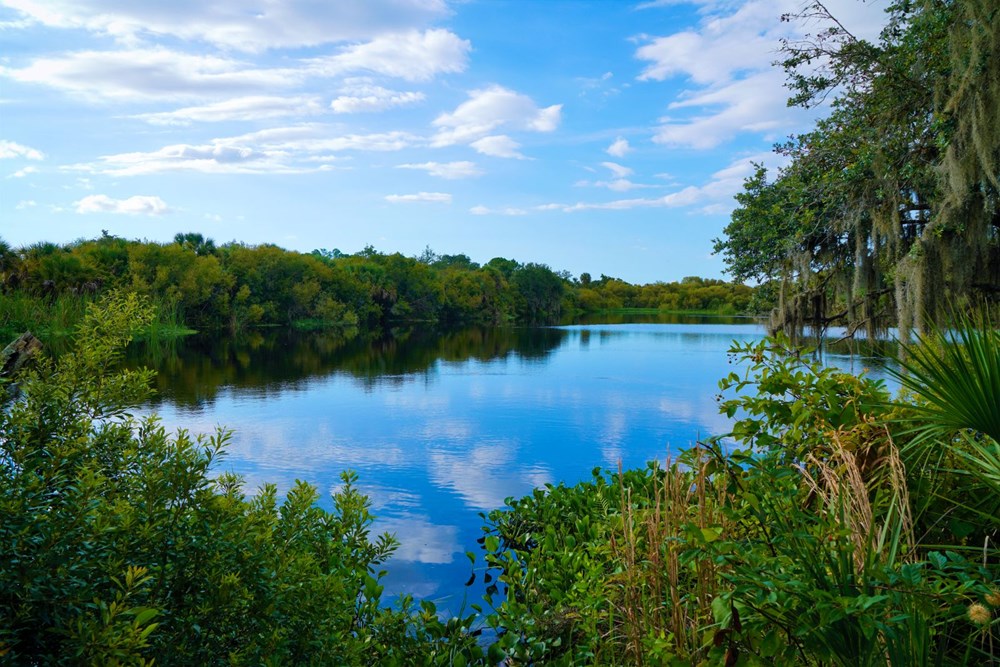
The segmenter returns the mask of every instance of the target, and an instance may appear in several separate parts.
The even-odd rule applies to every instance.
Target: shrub
[[[273,485],[247,497],[237,476],[212,472],[229,438],[224,430],[204,439],[181,431],[169,435],[155,417],[135,418],[131,412],[148,398],[151,371],[111,371],[132,331],[150,320],[150,309],[135,295],[112,294],[87,313],[78,331],[75,348],[54,361],[45,359],[19,378],[17,395],[5,395],[0,416],[0,654],[5,661],[22,664],[215,664],[376,664],[422,660],[436,650],[412,641],[411,617],[382,607],[379,565],[392,553],[396,542],[388,535],[370,536],[369,501],[354,488],[355,476],[346,472],[332,512],[317,507],[317,490],[300,482],[280,501]]]

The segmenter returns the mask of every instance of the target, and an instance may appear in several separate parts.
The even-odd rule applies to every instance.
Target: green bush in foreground
[[[114,295],[89,312],[78,332],[76,349],[55,361],[43,360],[19,379],[16,397],[5,393],[0,411],[0,633],[0,662],[18,664],[183,665],[240,664],[443,664],[450,652],[475,658],[483,653],[473,639],[459,635],[459,622],[446,623],[429,614],[416,633],[420,615],[408,609],[394,611],[382,607],[379,566],[396,547],[393,537],[369,535],[369,501],[354,488],[354,475],[345,474],[331,513],[318,507],[316,489],[299,482],[280,503],[273,485],[247,498],[238,477],[226,474],[213,478],[209,471],[225,448],[227,433],[195,439],[183,431],[171,436],[152,418],[137,420],[129,412],[148,398],[151,371],[110,371],[134,329],[149,320],[149,310],[135,295]],[[459,638],[451,644],[441,641],[447,632]]]
[[[927,414],[921,400],[895,405],[881,384],[808,361],[776,340],[734,347],[732,353],[747,365],[745,375],[734,373],[720,383],[723,390],[740,392],[720,405],[723,412],[736,418],[729,445],[718,439],[686,452],[676,463],[606,476],[596,470],[593,482],[548,487],[489,514],[483,546],[497,604],[488,622],[499,632],[498,648],[517,664],[716,665],[947,665],[994,664],[1000,656],[1000,558],[996,487],[990,484],[1000,471],[997,442],[982,431],[937,429],[934,444],[943,462],[932,470],[919,450],[896,441],[913,435],[912,423]],[[990,451],[993,458],[968,454]]]

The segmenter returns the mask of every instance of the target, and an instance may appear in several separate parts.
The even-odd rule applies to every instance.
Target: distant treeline
[[[219,245],[197,233],[178,234],[171,243],[130,240],[106,234],[98,238],[65,244],[39,243],[17,249],[0,240],[0,330],[39,325],[55,329],[72,323],[82,312],[82,304],[108,289],[123,288],[151,297],[159,306],[161,322],[192,327],[241,329],[261,325],[307,324],[316,326],[369,329],[397,322],[431,322],[441,324],[553,323],[573,314],[604,309],[641,308],[738,313],[748,310],[753,290],[747,286],[691,277],[676,283],[631,284],[602,274],[598,280],[585,273],[577,278],[544,265],[496,257],[482,266],[465,255],[438,255],[428,248],[418,257],[382,253],[369,246],[354,255],[320,248],[309,254],[286,250],[272,244],[246,245],[236,242]]]

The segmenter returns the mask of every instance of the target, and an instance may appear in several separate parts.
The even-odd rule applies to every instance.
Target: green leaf
[[[152,608],[143,608],[137,612],[133,621],[136,626],[143,626],[159,613],[159,610]]]
[[[700,528],[700,533],[703,540],[708,543],[718,540],[723,532],[721,527],[716,526],[712,527]]]

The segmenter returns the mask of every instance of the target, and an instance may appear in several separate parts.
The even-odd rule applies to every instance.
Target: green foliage
[[[268,244],[253,246],[233,243],[220,246],[198,233],[183,233],[167,244],[126,240],[107,235],[66,245],[42,244],[18,250],[0,246],[0,331],[19,332],[26,329],[62,332],[71,330],[97,295],[111,289],[130,289],[155,301],[157,314],[152,327],[163,335],[186,327],[240,330],[263,325],[292,325],[312,329],[330,329],[350,335],[415,322],[451,325],[527,323],[553,324],[568,314],[612,308],[644,308],[738,313],[746,310],[752,288],[711,280],[636,286],[605,276],[586,287],[572,281],[566,272],[555,272],[545,265],[495,258],[482,267],[465,255],[437,255],[428,250],[419,259],[367,249],[354,255],[322,249],[305,255]]]
[[[194,438],[183,430],[169,435],[154,417],[134,418],[131,412],[149,397],[150,371],[112,371],[133,331],[150,320],[151,308],[135,294],[111,293],[88,311],[81,324],[74,349],[53,360],[44,360],[18,378],[18,391],[0,410],[0,585],[0,655],[14,664],[260,664],[442,664],[435,655],[481,653],[474,639],[441,621],[416,628],[421,617],[409,610],[393,611],[382,606],[381,565],[397,546],[391,535],[370,535],[370,501],[355,489],[356,476],[346,472],[329,512],[318,507],[316,489],[300,481],[279,501],[277,488],[268,484],[251,497],[245,496],[238,476],[213,473],[228,440],[227,432]]]
[[[738,279],[776,280],[782,285],[771,326],[795,332],[808,323],[821,328],[836,320],[872,332],[897,322],[904,332],[913,326],[926,331],[949,315],[947,303],[964,303],[971,293],[995,298],[1000,281],[997,231],[1000,217],[996,164],[1000,161],[1000,125],[994,112],[1000,95],[1000,39],[995,2],[980,0],[910,2],[898,0],[887,5],[888,23],[875,43],[856,38],[819,2],[808,3],[782,20],[801,22],[810,32],[808,38],[783,43],[781,63],[787,73],[792,103],[814,108],[828,102],[829,114],[811,130],[775,148],[788,159],[769,181],[762,168],[745,183],[724,239],[715,241],[731,275]]]
[[[345,473],[330,512],[319,507],[317,489],[300,481],[282,498],[272,484],[247,497],[237,475],[215,474],[229,435],[223,430],[208,438],[167,432],[154,417],[135,418],[132,411],[149,398],[150,371],[113,371],[134,331],[153,317],[149,304],[132,292],[110,292],[83,317],[73,349],[54,360],[44,359],[17,378],[17,390],[0,401],[0,657],[15,664],[359,664],[414,665],[530,664],[963,665],[995,661],[1000,602],[1000,552],[995,543],[998,457],[989,419],[997,360],[995,331],[971,323],[910,351],[910,385],[919,397],[892,402],[881,383],[824,367],[781,337],[731,348],[737,370],[721,381],[720,410],[734,420],[731,432],[690,449],[675,462],[612,474],[595,469],[593,479],[573,486],[549,485],[486,515],[482,562],[474,573],[486,583],[485,605],[444,619],[431,602],[404,598],[394,610],[382,603],[382,566],[397,545],[390,535],[372,535],[370,501],[357,490],[355,474]],[[409,270],[406,258],[372,255],[386,271]],[[943,411],[956,399],[986,410]],[[931,466],[917,456],[930,447],[942,453]],[[403,289],[415,305],[424,293],[417,283]],[[982,487],[984,503],[967,497]]]
[[[963,480],[975,467],[939,471],[936,489],[927,489],[924,469],[908,469],[897,445],[899,416],[913,410],[913,403],[893,404],[881,383],[830,369],[791,350],[785,340],[774,339],[757,344],[735,345],[731,352],[744,371],[722,379],[721,411],[735,419],[732,433],[686,452],[677,462],[609,475],[596,470],[594,480],[571,487],[549,486],[489,514],[483,544],[491,614],[486,622],[499,633],[492,657],[533,664],[678,664],[816,665],[983,664],[995,658],[996,594],[1000,576],[1000,553],[990,538],[967,552],[959,541],[950,545],[923,541],[946,516],[959,514],[961,499],[940,492],[948,474]],[[980,536],[995,534],[997,517],[979,514]]]
[[[894,373],[904,386],[923,399],[912,408],[921,416],[921,442],[930,437],[942,439],[957,430],[970,429],[990,438],[994,444],[1000,443],[1000,334],[985,310],[976,320],[959,317],[956,328],[918,339],[915,345],[904,346],[905,357],[900,362],[902,371]]]
[[[725,238],[714,240],[714,252],[721,255],[727,267],[727,272],[740,282],[750,280],[761,282],[779,277],[782,261],[795,237],[799,223],[794,216],[783,210],[783,195],[777,183],[768,183],[766,169],[758,164],[754,175],[744,182],[744,190],[735,196],[739,206],[733,213],[731,221],[724,230]]]
[[[736,396],[720,402],[720,411],[728,417],[741,417],[734,425],[732,437],[749,447],[778,452],[786,462],[801,462],[812,456],[824,458],[830,450],[831,433],[855,433],[855,438],[868,438],[878,427],[871,424],[870,416],[889,402],[889,396],[881,383],[825,366],[810,358],[810,350],[793,347],[785,336],[780,335],[758,342],[735,344],[730,351],[731,362],[743,366],[742,374],[735,371],[719,382],[722,392],[733,392]]]

